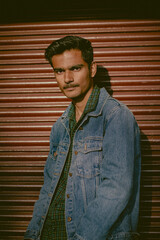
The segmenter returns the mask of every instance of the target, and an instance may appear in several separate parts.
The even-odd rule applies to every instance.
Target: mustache
[[[80,85],[78,84],[68,84],[64,86],[63,89],[71,88],[78,87]]]

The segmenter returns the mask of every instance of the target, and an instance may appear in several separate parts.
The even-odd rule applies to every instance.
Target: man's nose
[[[73,79],[73,74],[70,70],[66,70],[64,75],[64,79],[65,83],[68,83],[73,82],[74,78]]]

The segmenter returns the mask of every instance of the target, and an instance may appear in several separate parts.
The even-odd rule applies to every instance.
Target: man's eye
[[[55,73],[59,75],[63,73],[65,71],[61,70],[56,70]]]
[[[73,71],[80,71],[81,67],[75,67],[74,66]]]

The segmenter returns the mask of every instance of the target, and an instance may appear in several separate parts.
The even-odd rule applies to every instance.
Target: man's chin
[[[75,99],[75,98],[79,97],[79,94],[77,94],[74,88],[70,88],[66,89],[64,93],[66,96],[67,97],[71,99]]]

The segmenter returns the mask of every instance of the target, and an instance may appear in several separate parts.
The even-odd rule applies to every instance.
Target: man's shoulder
[[[106,116],[106,117],[110,117],[112,115],[117,113],[124,112],[129,115],[132,116],[133,116],[132,112],[130,110],[124,103],[113,97],[109,95],[109,94],[106,89],[101,89],[101,92],[99,101],[101,105],[103,110],[103,114],[107,115]]]

